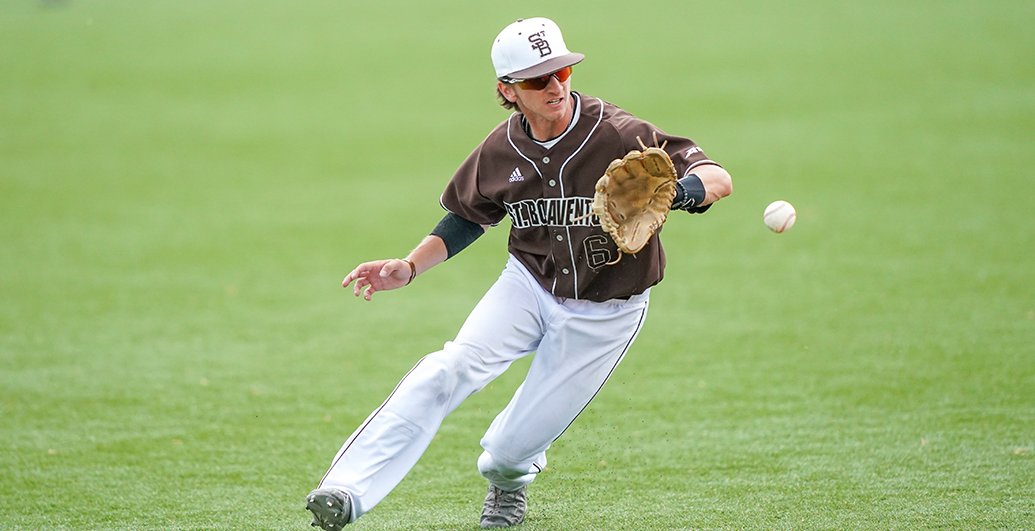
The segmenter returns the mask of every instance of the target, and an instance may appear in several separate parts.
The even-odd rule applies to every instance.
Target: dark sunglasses
[[[542,90],[548,86],[552,77],[555,77],[562,83],[569,79],[572,73],[572,67],[568,66],[550,74],[535,78],[523,80],[516,80],[511,83],[525,90]]]

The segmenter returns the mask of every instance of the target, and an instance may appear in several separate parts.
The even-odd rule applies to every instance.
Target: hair
[[[497,100],[502,107],[509,110],[515,111],[519,111],[517,104],[506,99],[506,98],[500,90],[498,84],[496,87],[496,94]]]

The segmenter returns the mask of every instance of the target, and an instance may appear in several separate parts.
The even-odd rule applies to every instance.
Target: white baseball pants
[[[626,300],[614,300],[601,303],[557,298],[543,290],[521,263],[511,256],[501,275],[471,313],[454,340],[421,359],[389,396],[343,444],[319,486],[340,488],[352,494],[352,521],[374,507],[403,479],[429,445],[445,416],[503,372],[516,360],[535,352],[528,374],[504,410],[493,421],[480,442],[484,450],[477,463],[481,474],[503,490],[514,490],[531,482],[546,465],[546,452],[600,390],[624,356],[644,322],[649,300],[649,291]]]

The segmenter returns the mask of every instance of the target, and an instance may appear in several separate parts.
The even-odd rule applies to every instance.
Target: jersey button
[[[563,236],[559,234],[556,236],[557,241],[563,241]]]
[[[548,157],[543,157],[542,161],[544,164],[548,164],[550,162],[550,158],[547,156]]]
[[[554,179],[550,179],[548,182],[548,184],[551,188],[552,187],[556,186],[556,182]]]
[[[569,269],[567,268],[563,268],[562,271],[563,274],[565,275],[569,274]]]

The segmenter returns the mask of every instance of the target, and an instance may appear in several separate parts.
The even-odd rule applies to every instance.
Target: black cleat
[[[320,527],[327,531],[338,531],[350,522],[351,512],[351,496],[347,492],[333,488],[319,488],[311,492],[307,497],[307,508],[313,515],[312,527]]]

